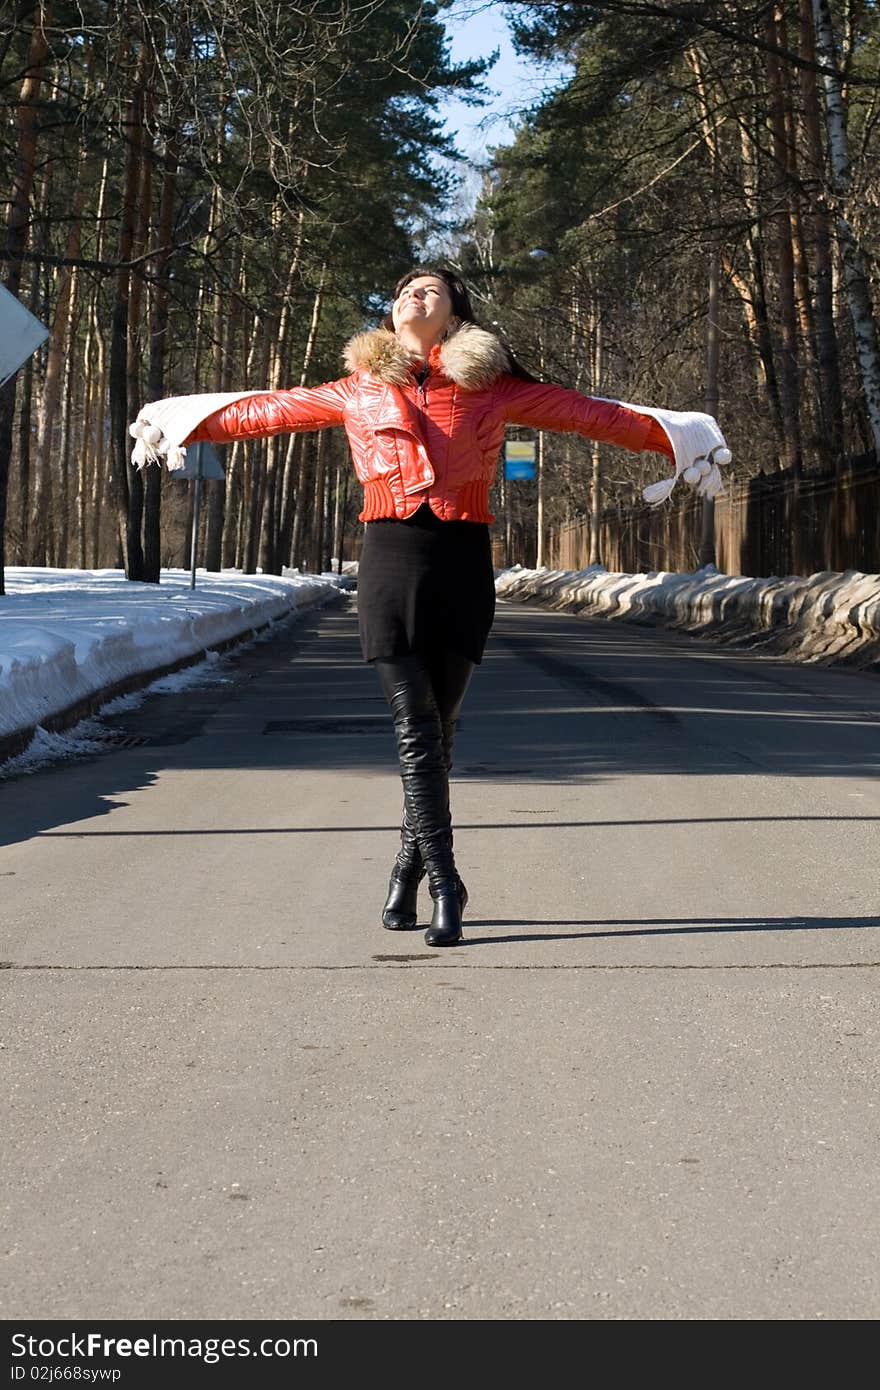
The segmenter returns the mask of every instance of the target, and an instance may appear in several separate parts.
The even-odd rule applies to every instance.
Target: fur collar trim
[[[432,348],[429,358],[431,366],[441,371],[464,390],[481,390],[511,369],[506,348],[496,335],[473,324],[464,323],[439,346]],[[363,371],[389,384],[403,386],[412,384],[412,369],[419,358],[403,347],[394,333],[384,327],[356,334],[347,344],[344,353],[345,364],[350,372]]]

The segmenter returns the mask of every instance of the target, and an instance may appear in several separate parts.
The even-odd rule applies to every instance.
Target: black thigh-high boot
[[[448,778],[441,716],[424,662],[416,656],[374,663],[393,717],[405,800],[405,821],[414,826],[434,905],[432,921],[425,938],[430,945],[453,944],[461,938],[461,894],[452,852]]]
[[[419,886],[426,872],[415,828],[411,822],[405,799],[401,829],[401,843],[392,868],[387,898],[382,913],[383,925],[390,930],[403,930],[415,928],[417,921],[417,898]],[[442,722],[441,726],[444,761],[448,780],[453,764],[454,737],[457,719]],[[459,875],[459,894],[463,911],[468,899],[467,890]],[[455,843],[450,817],[450,843]]]
[[[390,930],[403,930],[415,928],[417,922],[417,900],[418,888],[426,872],[419,846],[415,826],[410,820],[405,801],[401,829],[401,841],[391,873],[387,898],[383,908],[382,917],[383,925]]]
[[[453,765],[454,741],[457,724],[456,718],[442,722],[442,737],[444,756],[447,778],[447,784]],[[468,900],[468,895],[466,887],[459,872],[458,876],[461,911],[463,912]],[[449,833],[450,841],[450,848],[454,850],[454,829],[450,813]]]
[[[465,695],[476,665],[471,659],[455,649],[436,649],[430,654],[426,662],[437,705],[441,715],[444,756],[448,781],[453,765],[454,741],[460,713]],[[462,913],[468,901],[467,890],[459,874],[459,895]],[[450,815],[449,830],[451,849],[454,839],[452,820]]]
[[[419,845],[428,876],[429,890],[434,906],[431,922],[425,934],[426,943],[435,946],[453,945],[461,939],[462,885],[456,870],[453,852],[448,783],[439,715],[401,719],[396,725],[401,772],[408,815],[416,827]]]

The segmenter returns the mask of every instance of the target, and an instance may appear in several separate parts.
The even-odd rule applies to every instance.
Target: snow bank
[[[163,570],[160,585],[128,582],[121,571],[10,567],[6,569],[6,597],[0,597],[0,757],[4,741],[131,679],[171,667],[298,611],[323,603],[340,592],[332,577],[244,575],[234,570],[213,574],[198,571],[196,590],[190,589],[187,570]]]
[[[596,565],[580,571],[530,570],[518,566],[496,572],[496,591],[499,597],[597,617],[662,626],[714,637],[779,654],[794,660],[825,664],[840,661],[863,667],[880,662],[880,575],[852,571],[819,573],[809,577],[759,578],[726,575],[709,566],[693,573],[656,572],[645,574],[616,574]]]

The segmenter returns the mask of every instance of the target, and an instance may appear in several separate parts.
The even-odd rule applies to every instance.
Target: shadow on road
[[[530,920],[502,919],[474,919],[467,922],[468,933],[462,944],[466,945],[599,939],[647,938],[661,936],[769,932],[831,931],[880,928],[880,916],[859,917],[797,916],[774,918],[761,917],[701,919],[663,919],[666,925],[651,925],[656,919],[644,919],[634,924],[632,919],[567,919],[554,921],[551,925],[617,928],[621,929],[572,932],[529,932],[477,937],[470,934],[473,928],[508,928],[518,926],[533,928],[544,924]]]
[[[636,775],[751,775],[874,778],[880,771],[880,719],[873,677],[797,668],[722,650],[702,640],[681,639],[501,605],[483,665],[475,674],[459,729],[453,782],[526,784],[530,789],[577,786]],[[110,751],[0,783],[0,846],[50,832],[53,826],[84,825],[63,834],[112,834],[87,825],[126,804],[124,795],[150,786],[162,770],[342,769],[367,775],[394,775],[396,759],[391,723],[374,673],[361,659],[352,605],[306,615],[294,631],[228,660],[229,683],[146,699],[137,710],[112,717],[112,729],[142,737],[143,746]],[[679,825],[689,821],[642,820],[635,803],[632,817],[614,821],[549,819],[539,802],[527,827]],[[258,824],[210,831],[214,834],[316,834],[317,827],[264,830]],[[719,821],[823,820],[807,816],[712,817]],[[145,834],[201,834],[168,826]],[[491,828],[521,828],[524,823],[511,820]],[[364,827],[338,825],[339,834]],[[855,815],[830,820],[873,819]]]

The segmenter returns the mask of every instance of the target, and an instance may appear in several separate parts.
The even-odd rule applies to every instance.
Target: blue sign
[[[505,444],[505,455],[504,478],[510,480],[532,480],[535,476],[535,441],[515,440],[508,440]]]
[[[521,461],[509,461],[505,460],[504,477],[508,480],[533,480],[535,477],[535,467],[533,462]]]

